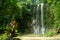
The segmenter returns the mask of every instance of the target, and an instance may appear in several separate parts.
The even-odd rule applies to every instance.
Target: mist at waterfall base
[[[39,12],[40,4],[37,5],[36,12],[36,16],[35,14],[36,18],[34,19],[33,20],[32,24],[33,28],[33,33],[36,34],[43,34],[41,35],[45,34],[45,30],[44,23],[44,19],[43,15],[44,17],[43,13],[43,9],[44,3],[41,3],[41,15],[39,15]],[[39,23],[39,21],[40,23],[39,18],[40,16],[41,18],[41,28]]]
[[[33,33],[35,34],[39,34],[39,29],[40,25],[39,27],[37,20],[33,20]]]

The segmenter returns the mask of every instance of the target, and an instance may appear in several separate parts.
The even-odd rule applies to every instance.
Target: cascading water
[[[34,34],[39,34],[39,26],[37,22],[37,20],[33,20],[33,24],[35,24],[33,26]]]
[[[39,33],[44,34],[45,33],[44,20],[43,15],[44,17],[43,13],[43,9],[44,3],[42,1],[41,6],[41,17],[39,13],[40,12],[39,9],[40,9],[40,5],[39,0],[34,0],[34,4],[36,4],[33,8],[33,20],[32,24],[33,26],[33,30],[34,34],[41,34]],[[40,16],[41,18],[41,25],[42,27],[40,29]]]
[[[39,34],[39,27],[40,29],[39,22],[39,3],[38,5],[39,1],[40,0],[34,0],[35,5],[36,4],[34,8],[35,12],[34,10],[33,16],[33,20],[32,25],[33,23],[33,30],[34,34]],[[34,16],[34,14],[35,14],[35,15]]]
[[[44,22],[43,15],[44,17],[43,13],[43,9],[44,3],[41,3],[41,25],[42,25],[41,29],[41,33],[44,34],[45,32]]]

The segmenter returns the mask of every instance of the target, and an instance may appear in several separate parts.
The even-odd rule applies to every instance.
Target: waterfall
[[[34,34],[39,34],[39,27],[38,23],[36,19],[34,19],[33,22],[33,30]]]
[[[43,15],[44,17],[43,13],[43,9],[44,3],[42,1],[41,6],[41,15],[39,14],[40,10],[39,12],[40,6],[39,0],[34,0],[34,4],[36,4],[33,8],[33,23],[32,21],[33,29],[33,33],[36,34],[41,34],[39,33],[44,34],[45,33],[44,20]],[[40,16],[41,18],[41,26],[42,26],[40,30]]]
[[[40,32],[39,27],[40,29],[39,20],[39,6],[41,6],[37,3],[39,3],[39,0],[36,1],[36,0],[33,2],[37,4],[36,5],[34,8],[35,12],[34,10],[33,19],[33,23],[32,21],[33,27],[33,33],[35,34],[39,34],[39,30]],[[34,14],[35,14],[35,15],[34,16]]]
[[[41,3],[41,27],[42,25],[41,29],[41,33],[44,34],[45,30],[44,24],[44,20],[43,15],[44,17],[43,13],[43,9],[44,3]]]

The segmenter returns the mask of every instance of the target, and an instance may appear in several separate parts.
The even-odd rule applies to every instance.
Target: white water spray
[[[45,32],[44,21],[43,15],[44,17],[43,13],[43,9],[44,3],[41,3],[41,25],[42,25],[41,29],[41,33],[44,34]]]
[[[37,20],[33,20],[33,30],[34,34],[39,34],[39,26],[37,22]]]

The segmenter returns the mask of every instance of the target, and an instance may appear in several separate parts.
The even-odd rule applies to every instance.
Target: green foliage
[[[23,33],[25,32],[31,32],[29,30],[31,29],[28,29],[32,26],[29,26],[31,24],[32,19],[31,19],[33,15],[32,16],[33,6],[36,6],[36,2],[29,0],[2,0],[4,1],[0,0],[0,28],[2,29],[7,27],[7,29],[10,29],[8,28],[12,29],[9,27],[12,25],[9,25],[12,20],[16,20],[18,24],[18,30]],[[59,10],[60,6],[60,1],[58,0],[44,0],[48,2],[45,3],[47,6],[44,5],[44,9],[45,7],[44,12],[44,20],[45,26],[50,27],[60,27],[60,8]],[[49,31],[48,35],[52,34],[50,33]],[[41,2],[37,3],[40,4],[40,3]],[[39,10],[40,10],[40,9],[39,8]],[[40,12],[39,11],[39,13],[40,13]],[[7,26],[7,25],[8,25],[9,26]],[[27,31],[27,30],[28,30],[29,31]],[[28,24],[29,24],[29,25],[28,25]]]
[[[54,24],[55,27],[60,27],[60,20],[59,22],[60,18],[60,8],[59,10],[60,6],[60,1],[58,1],[53,5],[55,6],[51,6],[51,11],[54,16],[54,21],[55,19]]]
[[[47,0],[47,3],[52,3],[54,1],[52,0]]]
[[[7,36],[6,34],[1,34],[0,36],[0,40],[6,40]]]
[[[19,26],[18,27],[19,30],[21,30],[21,32],[26,32],[23,30],[28,29],[28,25],[26,24],[30,21],[28,20],[31,20],[32,15],[31,17],[31,4],[32,6],[31,2],[33,1],[27,0],[23,1],[11,0],[5,0],[3,1],[0,0],[0,3],[1,5],[1,2],[3,2],[3,6],[0,5],[1,11],[0,9],[0,11],[1,15],[0,13],[0,26],[2,26],[2,28],[6,27],[4,28],[8,27],[6,28],[9,29],[11,25],[9,25],[11,21],[15,19],[18,23]],[[7,24],[9,26],[6,26]]]

